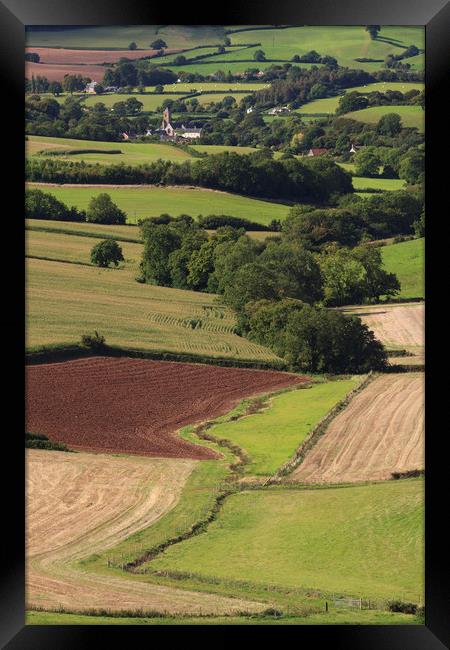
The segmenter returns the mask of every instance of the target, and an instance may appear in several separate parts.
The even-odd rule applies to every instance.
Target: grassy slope
[[[97,187],[83,186],[76,187],[52,186],[33,184],[33,186],[51,193],[68,205],[74,205],[79,208],[86,209],[91,198],[103,192],[108,193],[116,204],[127,213],[127,222],[136,223],[138,218],[149,216],[158,216],[163,213],[168,213],[174,216],[184,213],[195,217],[200,214],[207,215],[213,213],[243,217],[262,224],[269,224],[272,219],[285,219],[290,208],[285,205],[250,198],[238,195],[196,188],[191,189],[183,187],[152,187],[120,188],[116,186]]]
[[[239,493],[227,499],[216,522],[210,525],[206,534],[171,547],[151,563],[152,568],[185,571],[218,578],[247,580],[257,583],[271,583],[379,598],[400,598],[419,602],[423,593],[423,480],[405,480],[354,487],[312,490],[265,489]]]
[[[79,235],[103,239],[109,237],[115,238],[119,241],[124,240],[130,240],[138,244],[141,240],[139,227],[135,225],[105,225],[81,222],[71,222],[47,220],[27,219],[25,221],[26,229],[32,231],[53,232],[77,236]]]
[[[424,246],[425,240],[422,238],[382,247],[381,251],[384,264],[386,270],[396,274],[401,284],[400,298],[415,298],[419,297],[423,298],[425,290],[424,283]]]
[[[212,428],[211,432],[215,437],[229,439],[245,449],[250,456],[251,462],[246,468],[246,474],[259,475],[272,474],[293,455],[296,449],[314,425],[348,392],[356,386],[357,379],[338,381],[314,385],[312,388],[289,391],[273,398],[268,408],[258,413],[230,422],[226,422]]]
[[[424,121],[425,113],[420,106],[376,106],[345,114],[343,117],[365,122],[370,123],[376,123],[385,115],[389,113],[395,113],[401,116],[403,127],[414,127],[423,133],[425,126]]]
[[[135,272],[131,269],[115,270],[49,261],[29,259],[27,263],[27,347],[78,342],[82,334],[97,329],[105,336],[107,343],[133,348],[195,353],[216,356],[247,358],[275,358],[271,352],[232,333],[234,322],[231,312],[215,303],[215,295],[140,284],[134,281]],[[192,318],[201,319],[202,327],[192,330],[187,321]]]

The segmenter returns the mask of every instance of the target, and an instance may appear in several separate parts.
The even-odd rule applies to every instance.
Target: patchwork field
[[[108,109],[118,102],[125,101],[130,98],[134,98],[143,103],[142,111],[147,112],[155,112],[162,105],[163,101],[167,99],[178,100],[183,99],[184,95],[171,94],[167,93],[161,94],[140,94],[136,93],[124,94],[119,94],[91,95],[87,96],[83,104],[88,107],[98,103],[103,103]]]
[[[247,609],[252,612],[262,608],[258,604],[213,595],[197,593],[130,580],[125,576],[91,574],[77,563],[87,556],[113,546],[131,534],[156,522],[176,505],[184,484],[195,466],[196,461],[117,457],[83,453],[75,454],[30,449],[27,453],[27,483],[26,516],[27,572],[26,599],[28,608],[38,607],[53,608],[64,607],[77,610],[96,608],[112,611],[138,609],[197,614],[201,612],[226,613]]]
[[[155,25],[137,25],[131,26],[111,25],[109,26],[96,26],[76,27],[60,31],[40,29],[36,31],[27,31],[26,40],[29,47],[39,46],[84,49],[99,49],[114,50],[127,48],[130,42],[135,41],[139,47],[146,47],[154,40],[160,38],[166,41],[169,48],[180,49],[191,48],[208,43],[219,44],[223,42],[225,35],[225,30],[223,26]]]
[[[61,48],[41,47],[25,47],[26,52],[30,52],[37,53],[40,58],[40,64],[94,64],[113,63],[117,62],[122,58],[126,58],[130,60],[153,57],[157,54],[158,50],[150,49],[140,49],[136,50],[124,49],[120,50],[76,49]],[[179,51],[167,49],[167,54]]]
[[[424,29],[420,27],[390,26],[383,26],[376,40],[371,40],[369,34],[365,31],[364,26],[305,26],[301,27],[280,28],[265,30],[250,30],[229,34],[233,44],[254,42],[262,44],[254,49],[262,49],[265,53],[267,59],[283,60],[287,61],[295,54],[303,54],[314,49],[322,55],[330,55],[336,57],[340,65],[344,66],[372,71],[382,68],[386,56],[390,53],[398,54],[406,47],[413,44],[420,48],[424,48]],[[410,60],[415,69],[423,69],[423,57],[419,56],[416,61]],[[374,62],[356,62],[355,59],[360,57],[376,59]],[[248,49],[249,59],[252,55],[252,49]]]
[[[324,434],[307,454],[304,460],[291,475],[290,480],[302,483],[335,483],[390,479],[393,472],[403,472],[424,468],[424,373],[407,373],[398,375],[394,374],[379,376],[351,400],[350,404],[334,418]]]
[[[219,581],[244,580],[254,585],[271,584],[376,598],[397,598],[419,602],[423,593],[423,480],[402,480],[356,487],[307,490],[303,489],[274,488],[237,493],[226,500],[216,521],[209,526],[206,533],[171,547],[146,565],[153,571],[165,570],[187,572]]]
[[[130,453],[142,455],[201,459],[217,457],[209,448],[194,445],[175,434],[180,427],[227,413],[241,398],[303,383],[305,378],[294,374],[269,371],[135,359],[95,357],[60,363],[27,366],[27,431],[43,433],[53,441],[64,442],[71,448],[95,451]]]
[[[108,344],[147,350],[160,350],[201,354],[211,356],[246,359],[277,360],[276,356],[269,350],[233,333],[235,321],[231,311],[216,303],[214,295],[136,283],[130,270],[101,269],[94,267],[33,259],[28,259],[26,267],[27,335],[26,346],[30,348],[48,345],[78,342],[82,334],[96,330],[105,336]]]
[[[344,114],[342,117],[369,123],[377,123],[385,114],[394,113],[400,115],[403,127],[412,127],[416,128],[422,133],[425,128],[425,111],[419,106],[376,106]]]
[[[250,198],[244,196],[213,190],[182,186],[175,187],[97,185],[58,185],[39,183],[29,183],[28,186],[41,189],[52,194],[68,205],[86,209],[91,198],[103,192],[108,193],[116,204],[127,213],[127,223],[136,223],[139,218],[150,216],[158,216],[163,213],[168,213],[174,216],[182,214],[189,214],[194,217],[200,214],[207,215],[212,213],[239,216],[266,225],[274,219],[284,220],[289,211],[289,206],[282,204]]]
[[[357,378],[353,379],[316,384],[311,387],[300,390],[293,390],[271,398],[270,402],[262,411],[239,419],[214,426],[209,431],[219,439],[227,439],[244,448],[250,457],[250,462],[246,467],[246,473],[253,475],[265,475],[272,474],[289,459],[314,425],[341,399],[357,385]]]
[[[399,295],[403,298],[424,298],[425,292],[425,238],[421,238],[395,244],[386,245],[381,248],[381,252],[385,269],[396,274],[401,284],[401,290]]]

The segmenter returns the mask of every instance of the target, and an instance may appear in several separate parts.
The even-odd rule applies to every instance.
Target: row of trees
[[[380,105],[384,106],[389,105],[419,105],[424,106],[424,92],[416,89],[412,89],[404,93],[396,90],[389,90],[383,93],[378,91],[374,92],[362,93],[354,91],[348,92],[340,98],[336,113],[338,115],[364,109],[368,107]]]
[[[193,185],[248,195],[266,197],[285,198],[289,200],[316,203],[327,202],[330,198],[353,192],[351,176],[330,159],[307,159],[301,161],[292,157],[285,160],[274,160],[270,152],[262,151],[247,155],[225,152],[182,163],[160,160],[145,165],[137,166],[88,164],[77,162],[49,159],[27,159],[26,164],[26,178],[31,181],[50,182],[159,184],[170,185]]]

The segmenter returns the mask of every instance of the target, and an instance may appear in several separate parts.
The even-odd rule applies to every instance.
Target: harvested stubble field
[[[389,349],[406,349],[415,354],[423,356],[424,344],[425,307],[424,303],[405,303],[403,304],[381,304],[374,306],[363,306],[347,307],[341,310],[359,316],[380,341]],[[404,362],[407,363],[408,357],[404,357]]]
[[[424,468],[424,373],[408,373],[379,376],[351,400],[350,404],[332,420],[326,431],[289,479],[301,483],[335,483],[390,479],[393,472],[403,472]]]
[[[71,448],[107,452],[115,452],[175,458],[180,457],[198,459],[216,458],[217,454],[211,449],[193,444],[175,434],[183,426],[222,415],[232,409],[241,398],[303,383],[307,378],[289,373],[137,359],[95,357],[60,363],[27,366],[27,431],[43,433],[52,440],[66,443]]]
[[[126,575],[101,575],[85,570],[82,560],[92,554],[112,547],[135,532],[152,525],[175,507],[180,497],[183,486],[196,465],[196,461],[121,457],[81,453],[76,454],[28,449],[27,456],[26,540],[27,550],[27,576],[26,593],[27,607],[66,608],[80,611],[95,608],[113,611],[137,609],[161,611],[171,613],[230,613],[242,610],[255,611],[262,609],[261,605],[243,600],[193,592],[137,581]]]
[[[45,47],[26,47],[26,53],[32,52],[40,55],[40,64],[94,64],[113,63],[118,62],[120,58],[126,58],[132,60],[157,56],[158,50],[152,49],[143,49],[133,50],[125,49],[121,50],[81,49],[55,48]],[[179,52],[177,49],[167,50],[164,51],[168,54]]]

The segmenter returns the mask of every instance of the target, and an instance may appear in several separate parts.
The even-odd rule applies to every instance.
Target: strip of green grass
[[[234,421],[216,425],[210,430],[211,434],[220,439],[225,438],[242,447],[249,454],[251,461],[246,467],[246,473],[253,475],[265,475],[272,474],[283,464],[288,461],[308,433],[327,412],[351,390],[358,384],[357,378],[347,380],[333,381],[314,385],[310,388],[289,391],[272,398],[268,407],[259,412]]]
[[[403,298],[424,298],[425,294],[424,277],[425,267],[424,269],[425,262],[424,258],[425,252],[425,239],[421,238],[395,244],[388,245],[381,248],[381,252],[384,265],[387,271],[396,274],[401,284],[401,291],[399,296]]]
[[[406,184],[405,180],[399,179],[376,178],[368,177],[362,177],[354,176],[352,179],[354,190],[359,191],[370,188],[371,189],[378,189],[386,191],[396,191],[402,189]]]
[[[152,618],[136,618],[93,616],[52,612],[30,611],[26,612],[26,625],[296,625],[357,624],[401,625],[416,624],[416,619],[408,615],[381,611],[337,610],[330,610],[328,614],[317,614],[306,617],[284,617],[280,619],[269,617],[202,617],[174,618],[170,617]]]
[[[403,127],[416,127],[420,132],[424,132],[425,124],[425,111],[419,106],[412,106],[375,106],[345,114],[341,117],[369,123],[377,123],[385,114],[395,113],[400,115]]]
[[[211,524],[205,534],[171,547],[150,563],[152,569],[190,572],[225,579],[247,580],[256,583],[269,583],[377,598],[410,600],[418,603],[423,598],[423,524],[423,480],[415,479],[360,486],[314,490],[286,490],[274,488],[237,493],[227,499],[216,521]]]

